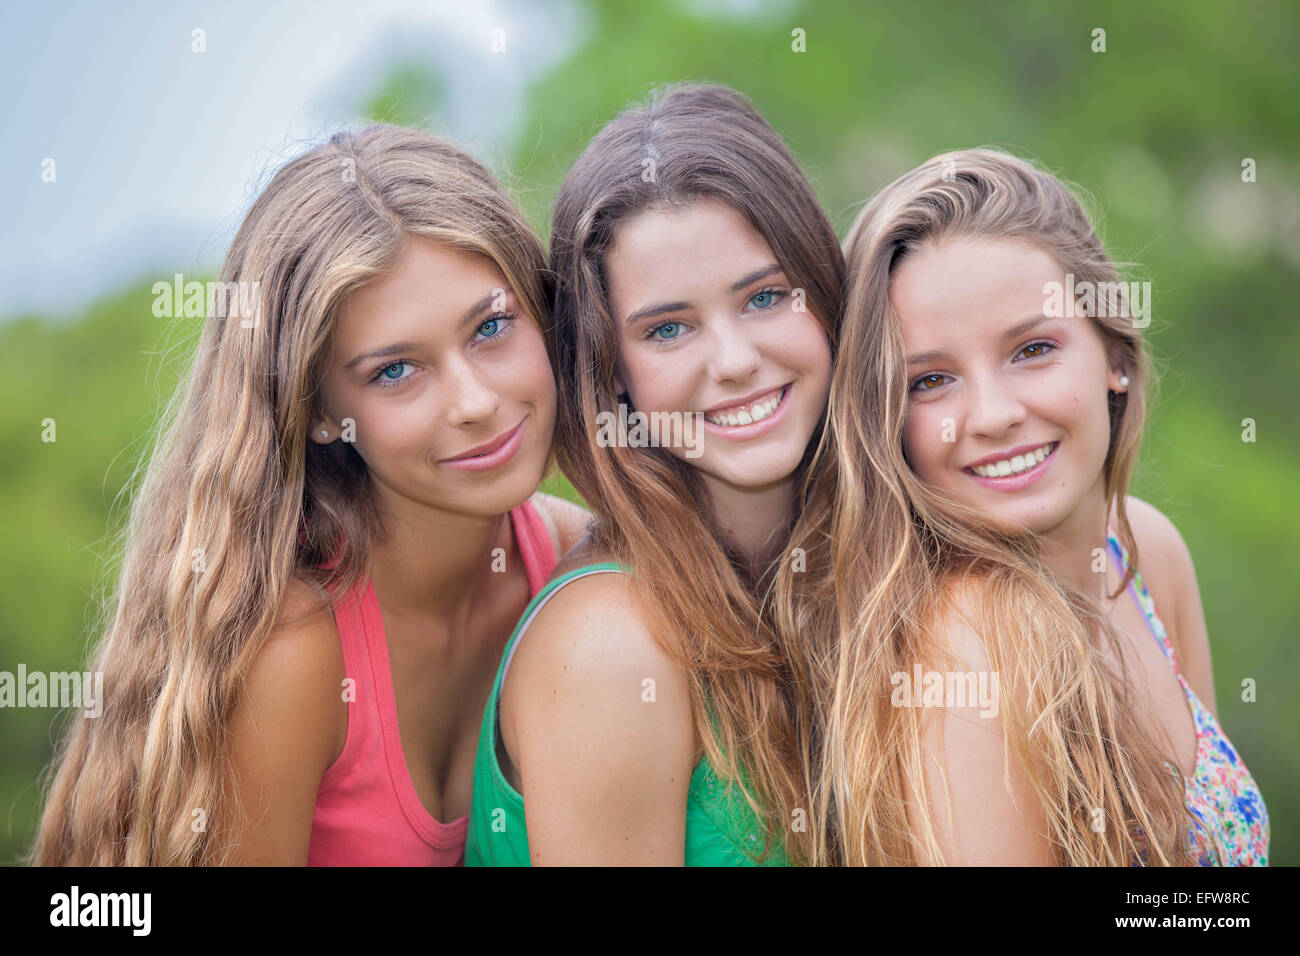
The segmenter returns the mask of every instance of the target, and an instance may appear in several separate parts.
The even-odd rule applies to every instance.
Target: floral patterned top
[[[1196,824],[1188,830],[1197,865],[1266,866],[1270,834],[1268,814],[1258,785],[1213,715],[1200,701],[1184,678],[1179,668],[1174,649],[1139,573],[1135,570],[1129,588],[1151,631],[1167,657],[1186,696],[1196,725],[1197,749],[1195,768],[1192,777],[1186,779],[1187,804]],[[1128,570],[1127,556],[1117,537],[1111,532],[1108,543],[1120,564],[1121,576]]]

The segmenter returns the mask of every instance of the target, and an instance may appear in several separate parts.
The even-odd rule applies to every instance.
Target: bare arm
[[[346,734],[346,712],[340,691],[344,668],[338,634],[328,608],[304,619],[297,612],[311,600],[305,586],[295,584],[279,623],[254,661],[246,682],[246,689],[231,723],[231,760],[238,803],[235,818],[225,833],[235,847],[231,862],[240,865],[306,865],[315,803],[322,776],[341,750]]]
[[[534,865],[684,865],[687,791],[697,751],[685,676],[663,653],[643,625],[629,590],[632,579],[620,574],[602,574],[575,581],[553,598],[528,630],[508,671],[500,707],[503,735],[522,779],[531,857]],[[646,680],[653,680],[653,701],[648,700]]]

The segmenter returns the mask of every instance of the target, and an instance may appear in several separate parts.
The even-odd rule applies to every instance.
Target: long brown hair
[[[509,197],[486,169],[459,148],[419,130],[381,125],[338,135],[281,167],[251,206],[225,259],[221,281],[256,284],[252,322],[238,314],[208,316],[190,373],[167,408],[126,528],[120,576],[91,668],[104,674],[104,709],[100,718],[75,720],[56,755],[52,782],[31,859],[39,865],[207,864],[223,862],[235,803],[228,764],[228,726],[250,668],[276,620],[293,576],[313,583],[324,605],[326,592],[345,593],[368,569],[368,554],[379,533],[365,464],[349,443],[314,444],[307,431],[321,414],[319,385],[327,369],[336,314],[348,294],[388,272],[409,235],[487,256],[499,266],[529,316],[545,326],[549,293],[540,244]],[[337,563],[322,570],[342,541]]]
[[[1080,281],[1115,282],[1118,275],[1080,202],[1061,181],[1024,160],[994,150],[966,150],[940,155],[885,187],[861,213],[845,243],[850,276],[841,346],[831,392],[830,433],[809,494],[833,508],[808,513],[809,526],[796,533],[830,542],[833,572],[783,604],[785,614],[808,628],[836,632],[838,655],[828,673],[826,731],[816,858],[820,861],[895,865],[941,862],[925,785],[921,711],[891,706],[890,675],[951,660],[931,630],[959,594],[966,597],[1002,688],[1001,709],[1009,750],[1024,768],[1048,825],[1054,855],[1061,864],[1129,865],[1136,858],[1171,864],[1186,860],[1188,823],[1182,778],[1142,719],[1145,701],[1129,681],[1122,653],[1118,674],[1098,649],[1103,634],[1118,653],[1115,629],[1091,599],[1052,579],[1032,534],[993,529],[984,515],[922,482],[905,460],[902,438],[907,409],[906,367],[901,332],[888,296],[892,271],[920,244],[955,236],[1015,238],[1043,249]],[[1124,503],[1142,434],[1151,369],[1142,335],[1123,315],[1092,315],[1113,364],[1121,365],[1132,383],[1127,393],[1110,395],[1111,438],[1104,467],[1106,497],[1134,563],[1137,551]],[[917,793],[922,826],[910,826],[903,794]]]
[[[805,290],[808,309],[821,323],[834,348],[842,295],[843,260],[836,236],[811,187],[786,145],[746,98],[725,86],[682,84],[659,90],[643,105],[626,110],[602,129],[571,168],[556,200],[551,236],[551,261],[557,285],[554,313],[558,385],[557,460],[596,516],[594,535],[616,559],[631,568],[643,584],[642,605],[658,641],[690,674],[692,711],[707,758],[722,778],[736,785],[764,824],[769,845],[810,809],[807,769],[812,737],[810,683],[792,644],[799,636],[776,632],[761,606],[772,569],[753,569],[725,542],[712,518],[705,486],[694,467],[658,448],[602,447],[597,441],[596,416],[619,407],[614,382],[619,337],[610,310],[602,264],[621,223],[642,210],[685,204],[708,196],[743,214],[767,243],[789,280]],[[791,860],[805,852],[798,840],[784,840]],[[802,484],[809,454],[794,476]]]

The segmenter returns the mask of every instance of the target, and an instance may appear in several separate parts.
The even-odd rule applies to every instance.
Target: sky
[[[215,272],[248,204],[279,165],[343,127],[355,126],[358,109],[382,86],[387,71],[400,62],[434,69],[446,90],[446,108],[432,128],[458,141],[491,165],[500,165],[517,136],[523,93],[532,80],[582,40],[584,23],[576,3],[418,0],[318,0],[309,4],[252,0],[99,3],[63,0],[56,4],[29,4],[0,12],[0,81],[3,85],[0,163],[4,216],[0,220],[0,320],[31,312],[72,319],[96,298],[142,280],[170,279],[173,273]]]

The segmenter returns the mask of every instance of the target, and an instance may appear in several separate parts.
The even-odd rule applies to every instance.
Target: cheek
[[[919,477],[926,481],[932,481],[941,473],[946,451],[951,445],[942,441],[945,415],[934,405],[912,407],[905,421],[903,432],[904,451],[910,464]]]
[[[1024,396],[1027,406],[1039,417],[1064,427],[1078,438],[1107,444],[1109,435],[1109,416],[1104,377],[1099,377],[1090,370],[1062,368],[1061,373],[1038,383],[1034,389]]]
[[[658,356],[645,354],[649,347],[639,347],[625,351],[620,355],[618,366],[633,409],[647,411],[690,411],[694,387],[704,373],[702,367],[690,350],[681,348],[672,350],[674,354]]]
[[[531,326],[518,330],[513,346],[501,361],[493,364],[492,384],[503,395],[508,395],[518,400],[548,408],[554,408],[556,393],[555,381],[543,337],[539,330]]]
[[[815,380],[825,380],[828,385],[831,373],[831,353],[825,330],[812,313],[792,313],[787,321],[774,327],[773,334],[766,337],[765,342],[784,365]]]

